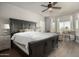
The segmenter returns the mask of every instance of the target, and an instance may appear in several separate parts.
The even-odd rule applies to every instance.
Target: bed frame
[[[25,56],[36,57],[41,57],[48,56],[50,52],[54,50],[54,48],[58,47],[58,41],[59,35],[54,35],[56,36],[53,36],[49,38],[38,41],[29,42],[28,44],[29,46],[29,55],[28,55],[24,52],[16,45],[12,42],[11,41],[12,47],[15,47],[17,51],[21,54],[23,55],[21,56],[27,57]],[[11,36],[16,32],[11,29]],[[13,19],[11,20],[10,18],[10,23],[11,21],[10,25],[11,23],[10,27],[12,28],[12,23]],[[30,23],[31,25],[36,23]],[[27,23],[26,20],[25,22]],[[14,28],[15,28],[15,27],[14,26]],[[13,31],[13,32],[12,33],[12,31]],[[53,33],[52,32],[52,34],[53,34]]]
[[[13,34],[20,32],[20,30],[29,29],[33,29],[35,32],[36,28],[36,22],[27,21],[19,19],[10,18],[10,34],[12,38]]]
[[[16,44],[12,43],[12,47],[13,47],[24,57],[45,57],[49,55],[50,53],[54,51],[54,49],[58,47],[58,37],[60,36],[57,35],[43,40],[38,41],[30,42],[29,42],[28,46],[29,44],[29,55],[22,51]]]
[[[58,47],[58,34],[57,36],[51,37],[40,41],[34,42],[30,42],[29,45],[29,51],[30,55],[28,55],[33,57],[34,56],[41,56],[39,57],[44,56],[48,56],[50,53],[51,52],[55,49],[54,48]]]

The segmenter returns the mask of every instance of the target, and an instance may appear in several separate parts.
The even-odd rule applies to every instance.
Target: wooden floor
[[[0,53],[0,57],[22,57],[22,55],[18,53],[15,49],[16,48],[13,48],[3,51]]]
[[[68,41],[60,41],[59,43],[59,47],[57,48],[53,51],[52,51],[48,57],[79,57],[79,43],[72,41],[66,40]],[[22,57],[22,55],[17,52],[13,47],[12,49],[1,52],[0,51],[0,56],[5,55],[3,56],[16,57]]]
[[[56,49],[52,52],[51,53],[49,56],[50,57],[79,57],[79,43],[78,42],[70,41],[64,41],[60,43],[58,49]]]

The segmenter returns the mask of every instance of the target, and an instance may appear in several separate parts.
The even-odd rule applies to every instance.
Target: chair
[[[70,39],[70,35],[68,31],[63,31],[63,38],[66,39],[66,38]]]
[[[73,39],[75,42],[76,38],[76,32],[75,31],[71,31],[69,32],[71,41],[73,36],[75,38]]]
[[[76,38],[76,34],[75,31],[64,31],[63,34],[64,38],[69,38],[67,39],[72,40],[72,37],[74,37],[73,41],[74,40],[75,42]]]

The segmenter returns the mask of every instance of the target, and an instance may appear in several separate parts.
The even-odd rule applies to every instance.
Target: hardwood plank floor
[[[60,43],[58,49],[56,49],[52,52],[51,53],[49,56],[50,57],[79,57],[79,43],[72,41],[64,41]]]
[[[65,41],[60,41],[59,43],[59,47],[55,49],[54,48],[54,52],[53,50],[48,57],[79,57],[79,43],[72,41],[67,40]],[[7,54],[4,56],[13,57],[22,57],[22,55],[18,53],[19,52],[14,49],[16,48],[12,48],[9,50],[7,50],[0,53],[1,54]]]
[[[17,52],[15,48],[12,48],[1,52],[0,55],[0,57],[22,57],[22,55]]]

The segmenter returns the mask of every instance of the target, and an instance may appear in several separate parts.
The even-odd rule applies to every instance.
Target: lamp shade
[[[4,24],[4,29],[10,29],[10,28],[9,24]]]
[[[54,9],[50,8],[48,10],[49,12],[53,12],[51,11]]]

